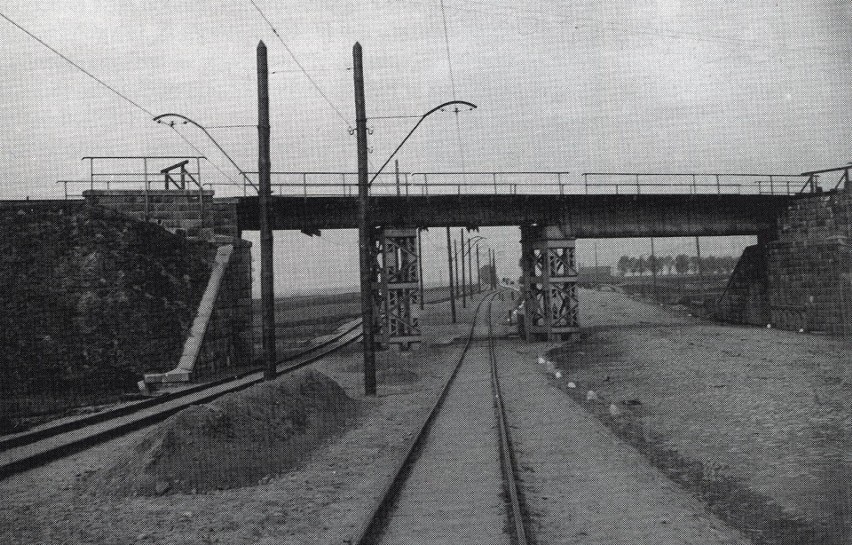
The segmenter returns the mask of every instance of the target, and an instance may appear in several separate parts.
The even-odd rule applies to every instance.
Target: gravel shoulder
[[[497,357],[516,457],[537,544],[678,544],[685,543],[718,544],[747,544],[748,539],[727,526],[694,497],[678,487],[652,466],[635,450],[617,438],[593,416],[549,382],[546,367],[537,363],[537,356],[544,344],[532,345],[516,341],[502,343]]]
[[[757,542],[774,543],[796,538],[795,542],[846,543],[850,542],[852,454],[852,409],[848,402],[852,388],[852,369],[849,365],[850,342],[841,339],[761,328],[707,323],[656,305],[637,302],[621,294],[587,291],[580,293],[582,319],[587,328],[583,341],[553,353],[564,378],[551,380],[677,480],[703,498],[730,523],[749,531]],[[590,388],[601,398],[595,403],[585,403],[584,396]],[[608,411],[612,402],[620,414],[613,418]],[[578,389],[566,388],[569,381],[576,382]]]

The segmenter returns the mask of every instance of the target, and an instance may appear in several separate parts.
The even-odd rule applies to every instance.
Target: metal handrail
[[[641,187],[656,187],[689,188],[693,194],[700,188],[710,187],[715,188],[717,194],[722,194],[722,188],[737,187],[737,193],[742,194],[742,188],[750,186],[741,183],[723,182],[722,180],[731,178],[737,180],[751,178],[758,178],[752,182],[758,186],[758,194],[791,194],[790,184],[801,181],[803,175],[794,174],[722,173],[701,173],[695,172],[673,173],[669,172],[659,173],[611,172],[588,172],[582,174],[585,186],[589,187],[616,186],[616,191],[622,187],[634,189],[641,194]],[[605,183],[589,183],[589,177],[629,177],[629,181]],[[679,182],[648,182],[641,179],[648,178],[681,178]],[[768,193],[763,190],[764,184],[768,185],[769,189]],[[698,182],[709,178],[711,182]],[[776,193],[776,185],[779,189]]]

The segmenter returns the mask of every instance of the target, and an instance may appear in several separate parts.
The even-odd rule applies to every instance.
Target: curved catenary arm
[[[165,113],[155,117],[152,119],[158,123],[168,124],[173,127],[175,123],[174,121],[167,122],[162,119],[169,117],[175,117],[183,120],[183,124],[191,124],[203,131],[205,134],[239,172],[250,186],[256,190],[258,189],[248,177],[243,170],[230,156],[207,130],[206,128],[193,120],[183,115],[175,113]]]
[[[421,116],[421,117],[418,121],[381,167],[373,176],[369,181],[368,186],[372,185],[373,182],[382,171],[424,120],[428,116],[449,106],[454,105],[461,105],[468,106],[472,110],[478,107],[474,104],[466,101],[458,100],[454,100],[442,104],[433,108]]]

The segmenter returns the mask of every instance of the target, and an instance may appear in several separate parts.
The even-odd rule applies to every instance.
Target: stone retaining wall
[[[233,252],[226,266],[224,276],[218,288],[213,309],[203,333],[199,333],[203,340],[193,361],[192,380],[211,375],[230,367],[251,365],[253,358],[251,287],[251,244],[237,237],[236,199],[213,199],[213,191],[155,190],[90,190],[83,193],[87,202],[109,208],[136,219],[155,223],[170,231],[211,242],[216,246],[233,245]],[[200,308],[197,313],[211,312]]]
[[[717,304],[717,316],[727,321],[758,325],[769,322],[780,329],[814,331],[845,335],[852,334],[852,254],[849,243],[852,226],[852,194],[844,191],[836,191],[818,195],[804,196],[792,202],[778,222],[778,240],[746,248],[726,292]]]
[[[769,281],[768,300],[772,323],[781,329],[815,331],[822,331],[834,334],[852,334],[852,283],[852,253],[845,237],[834,237],[824,240],[801,240],[793,242],[776,241],[768,245]]]

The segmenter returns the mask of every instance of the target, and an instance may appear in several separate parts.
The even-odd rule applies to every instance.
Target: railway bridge
[[[372,186],[369,207],[371,224],[377,226],[379,276],[377,284],[384,290],[386,340],[411,340],[419,333],[409,306],[416,293],[412,286],[416,281],[415,250],[417,229],[436,227],[520,226],[521,230],[523,282],[527,336],[557,338],[578,331],[575,244],[577,238],[664,237],[685,236],[756,235],[762,240],[771,240],[776,235],[778,218],[803,185],[799,176],[766,175],[586,173],[581,184],[563,183],[569,173],[541,172],[506,173],[408,173]],[[354,173],[276,173],[276,177],[290,180],[275,182],[270,206],[272,229],[318,233],[324,229],[357,228],[357,185]],[[259,230],[258,196],[242,196],[234,200],[238,230]]]
[[[521,230],[523,282],[527,334],[533,337],[558,338],[578,331],[576,283],[575,239],[589,238],[756,235],[761,245],[778,238],[779,219],[794,201],[821,192],[817,174],[593,173],[572,176],[567,172],[460,172],[395,173],[379,174],[370,189],[370,224],[375,226],[375,301],[381,319],[380,338],[389,343],[407,343],[418,338],[419,328],[413,307],[418,295],[417,230],[432,227],[464,226],[471,229],[489,226],[518,226]],[[357,228],[357,172],[272,172],[271,225],[274,230],[299,230],[308,234],[320,234],[322,230]],[[197,201],[196,224],[219,230],[222,217],[234,237],[247,230],[259,230],[259,204],[253,179],[258,173],[246,172],[242,184],[211,184],[192,179],[197,188],[182,207],[148,206],[154,197],[146,174],[145,192],[100,188],[105,180],[92,175],[84,195],[89,200],[120,208],[130,206],[134,212],[149,219],[153,210],[175,226],[184,225],[180,215]]]

